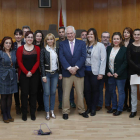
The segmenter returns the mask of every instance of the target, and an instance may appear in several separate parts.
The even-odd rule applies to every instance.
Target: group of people
[[[105,108],[107,109],[107,113],[112,113],[116,117],[126,110],[131,113],[129,117],[132,118],[136,116],[137,110],[137,85],[130,85],[130,76],[134,74],[140,75],[140,63],[139,59],[140,49],[140,29],[135,29],[134,31],[129,27],[124,28],[122,36],[120,32],[114,32],[111,39],[111,44],[110,41],[110,34],[106,31],[101,34],[101,42],[99,42],[98,35],[96,29],[91,28],[87,31],[83,30],[81,34],[81,40],[75,39],[76,33],[74,26],[60,27],[58,32],[59,38],[56,42],[55,37],[52,33],[48,33],[44,38],[42,31],[38,30],[34,33],[31,31],[29,26],[23,26],[22,30],[17,28],[14,33],[15,39],[16,40],[13,44],[12,38],[7,36],[3,38],[0,47],[0,83],[1,105],[3,120],[6,123],[13,122],[14,120],[11,116],[12,94],[14,93],[16,109],[17,114],[22,114],[22,120],[25,121],[27,120],[28,107],[30,107],[31,121],[36,119],[35,113],[36,111],[36,100],[38,103],[37,111],[45,110],[47,121],[51,118],[57,118],[54,112],[56,89],[58,84],[59,109],[62,109],[63,119],[67,120],[70,112],[70,106],[76,109],[76,105],[74,101],[74,86],[77,94],[77,107],[79,115],[88,118],[90,112],[90,116],[95,116],[97,111],[103,108],[103,94],[104,82],[105,84]],[[21,109],[20,107],[19,86],[21,90]],[[117,86],[119,98],[117,102],[116,85]],[[85,110],[84,101],[84,97],[86,102],[87,107]],[[129,105],[127,104],[128,100],[129,96]],[[16,73],[18,73],[18,78],[16,74]]]

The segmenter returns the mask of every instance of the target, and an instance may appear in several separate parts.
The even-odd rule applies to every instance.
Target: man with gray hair
[[[102,109],[103,101],[103,94],[104,82],[105,84],[105,107],[108,111],[109,110],[111,109],[110,104],[111,106],[111,95],[109,93],[108,80],[106,74],[101,81],[100,84],[100,93],[98,105],[96,109],[96,111],[100,111],[98,110]],[[110,40],[110,33],[106,31],[102,33],[101,37],[101,41],[104,45],[106,48],[107,50],[107,47],[111,45]]]
[[[62,107],[63,119],[68,119],[68,115],[70,112],[70,105],[69,100],[71,88],[74,82],[75,87],[77,95],[77,105],[79,114],[86,118],[88,118],[88,116],[85,111],[83,93],[84,82],[84,78],[85,72],[84,74],[85,66],[84,68],[86,57],[86,45],[83,41],[75,39],[75,34],[76,36],[75,30],[73,26],[68,26],[65,31],[66,33],[67,38],[66,40],[59,43],[59,59],[61,63],[62,67],[62,73],[63,79],[62,83],[63,93]]]
[[[30,27],[26,25],[22,27],[23,35],[24,36],[26,35],[24,34],[28,31],[31,31]],[[25,43],[26,43],[25,38],[21,38],[23,39],[21,41]]]

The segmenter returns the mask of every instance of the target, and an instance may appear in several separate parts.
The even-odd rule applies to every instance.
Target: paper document
[[[135,85],[140,84],[140,75],[139,77],[136,73],[135,75],[131,75],[130,80],[130,85]]]

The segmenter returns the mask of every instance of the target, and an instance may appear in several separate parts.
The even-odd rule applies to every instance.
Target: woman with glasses
[[[129,69],[130,75],[136,75],[140,76],[140,29],[135,29],[133,33],[134,42],[128,47],[128,55]],[[136,116],[137,112],[137,85],[135,84],[136,85],[131,85],[131,104],[132,108],[131,109],[131,113],[129,117],[132,118]]]
[[[98,42],[98,37],[97,32],[94,28],[90,28],[87,33],[87,47],[86,45],[87,53],[87,57],[85,63],[85,69],[84,86],[84,95],[86,100],[87,108],[86,113],[88,114],[89,112],[91,116],[95,116],[96,114],[96,107],[98,103],[99,97],[99,89],[100,81],[103,77],[104,74],[105,76],[106,60],[106,51],[105,47],[102,43]]]
[[[27,31],[25,35],[26,44],[22,46],[17,49],[17,60],[19,68],[19,80],[21,88],[21,95],[22,113],[22,120],[25,121],[27,120],[27,111],[28,95],[30,96],[29,98],[30,108],[31,120],[35,120],[36,119],[35,115],[36,107],[36,101],[38,88],[39,74],[40,55],[40,49],[39,47],[32,44],[33,42],[33,32],[31,31]]]
[[[11,116],[10,111],[11,113],[12,98],[12,94],[17,92],[18,91],[17,86],[17,79],[15,66],[16,64],[16,54],[14,49],[14,45],[11,37],[4,37],[2,40],[1,44],[0,57],[0,85],[1,103],[1,107],[3,114],[3,121],[6,123],[13,122],[14,120]]]

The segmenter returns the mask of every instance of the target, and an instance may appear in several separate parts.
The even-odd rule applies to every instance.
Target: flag
[[[65,28],[66,26],[66,0],[58,0],[58,27],[64,26]]]
[[[59,27],[64,26],[64,23],[62,11],[62,4],[61,6],[60,12],[59,23]]]

